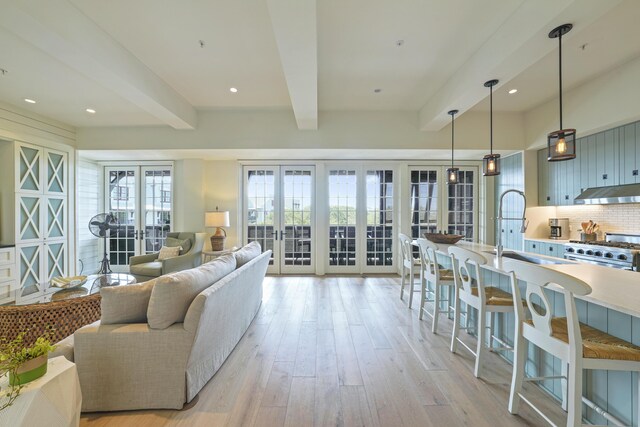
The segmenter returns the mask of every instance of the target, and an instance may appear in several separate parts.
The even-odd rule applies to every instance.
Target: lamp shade
[[[205,212],[205,227],[230,227],[229,216],[229,211],[214,211],[212,212]]]

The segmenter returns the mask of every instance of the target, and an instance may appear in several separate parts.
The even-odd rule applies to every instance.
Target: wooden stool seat
[[[580,329],[582,337],[583,351],[583,357],[593,359],[621,360],[628,361],[640,361],[640,347],[599,330],[584,324],[580,323]],[[566,343],[569,343],[567,320],[565,317],[557,317],[551,319],[552,336]],[[533,325],[533,320],[527,320],[526,324]]]
[[[509,306],[513,306],[513,295],[510,293],[493,286],[485,286],[485,290],[486,304],[488,305]],[[474,287],[472,290],[472,295],[478,296],[478,288]]]

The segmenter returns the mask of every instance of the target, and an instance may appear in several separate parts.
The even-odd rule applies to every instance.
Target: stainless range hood
[[[629,185],[610,186],[604,187],[588,188],[582,192],[579,196],[574,199],[574,204],[612,204],[635,203],[640,203],[640,184],[627,184]]]

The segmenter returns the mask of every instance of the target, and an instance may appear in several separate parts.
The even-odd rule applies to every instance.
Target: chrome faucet
[[[521,221],[520,233],[524,234],[528,226],[528,222],[525,217],[526,211],[526,197],[523,191],[514,189],[510,189],[503,192],[500,197],[499,202],[499,212],[497,220],[498,232],[498,243],[496,249],[498,257],[502,257],[503,252],[502,237],[502,222],[511,220],[514,221]],[[521,218],[503,218],[503,199],[509,192],[513,192],[518,194],[523,197],[524,204]]]

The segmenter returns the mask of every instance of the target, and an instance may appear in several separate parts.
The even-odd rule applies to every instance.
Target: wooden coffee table
[[[112,286],[117,286],[135,283],[135,278],[129,274],[114,273],[107,275],[90,275],[84,284],[73,288],[62,289],[50,288],[42,294],[22,298],[16,303],[0,306],[0,336],[9,340],[13,339],[18,333],[25,332],[25,343],[31,344],[36,338],[52,328],[52,342],[57,342],[72,334],[81,327],[99,320],[101,315],[100,304],[100,291],[103,287]]]

